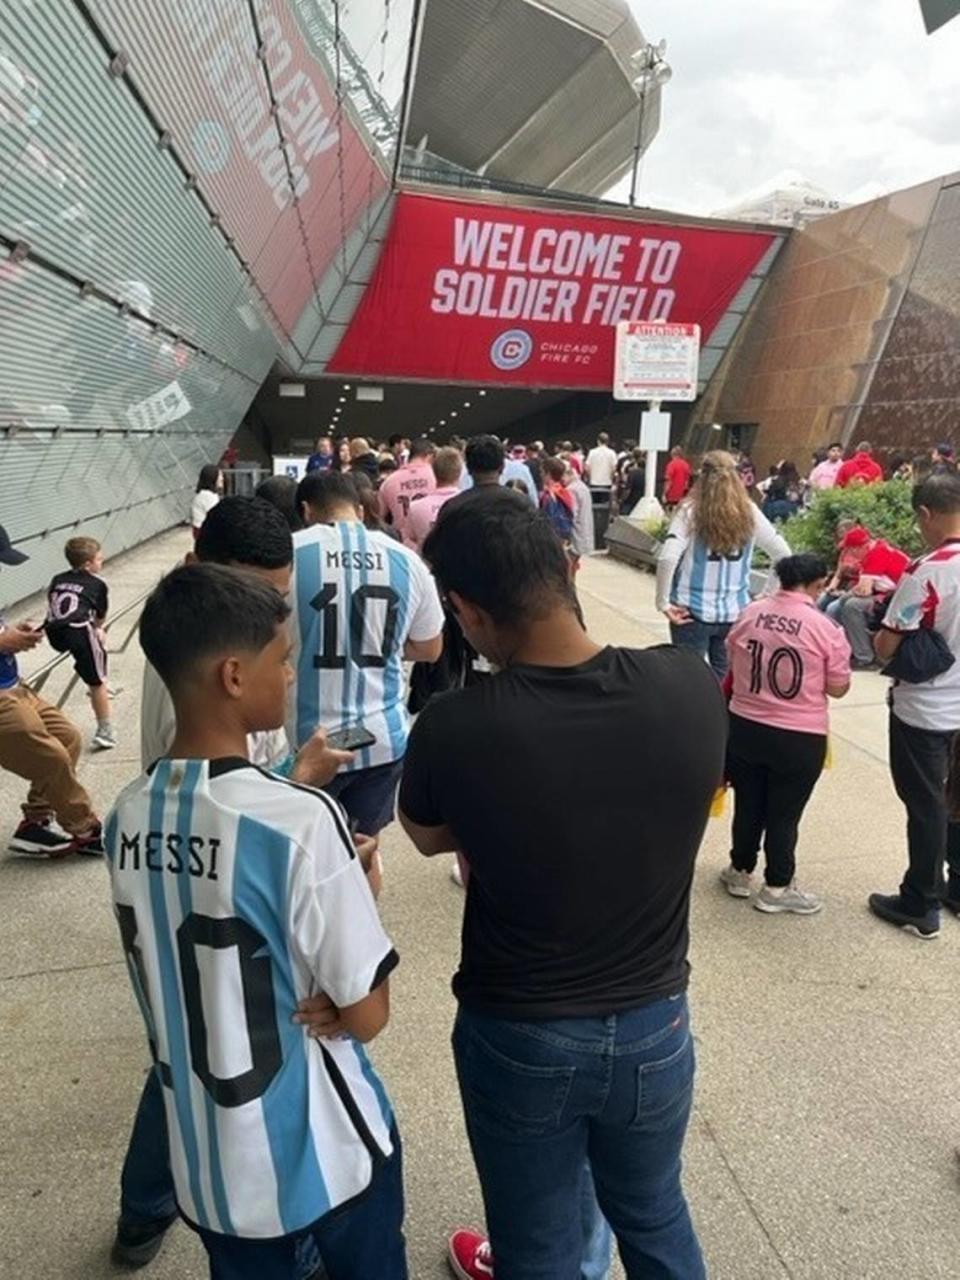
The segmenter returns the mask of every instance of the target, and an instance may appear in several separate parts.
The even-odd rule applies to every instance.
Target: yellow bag
[[[726,809],[726,804],[727,786],[723,785],[716,790],[710,809],[709,814],[710,818],[719,818],[724,816]]]
[[[823,769],[828,770],[833,768],[834,759],[833,756],[832,739],[829,735],[827,738],[825,758]]]

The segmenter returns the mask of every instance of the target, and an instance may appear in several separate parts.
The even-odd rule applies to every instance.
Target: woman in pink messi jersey
[[[733,898],[753,897],[752,879],[762,841],[766,861],[764,885],[754,897],[755,908],[770,913],[813,914],[821,909],[821,900],[795,885],[795,855],[800,820],[824,766],[827,748],[828,698],[841,698],[850,690],[851,650],[843,629],[817,609],[816,602],[830,573],[826,561],[818,555],[802,554],[785,557],[776,566],[781,590],[747,606],[727,637],[731,691],[727,776],[735,795],[730,865],[721,873],[721,882]]]

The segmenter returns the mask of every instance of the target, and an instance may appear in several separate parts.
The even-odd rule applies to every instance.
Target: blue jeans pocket
[[[506,1138],[541,1135],[551,1132],[558,1125],[572,1085],[575,1069],[567,1066],[525,1063],[494,1046],[473,1028],[467,1029],[457,1025],[453,1038],[456,1062],[465,1111],[469,1122]]]
[[[695,1053],[689,1026],[685,1025],[682,1043],[665,1057],[638,1065],[636,1069],[636,1101],[634,1117],[630,1127],[634,1130],[666,1130],[685,1119],[691,1105],[695,1070]]]

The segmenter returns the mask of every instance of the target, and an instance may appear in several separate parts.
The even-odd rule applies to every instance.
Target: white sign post
[[[622,322],[617,325],[617,333],[613,395],[616,400],[649,401],[650,409],[641,415],[640,447],[646,451],[645,495],[632,514],[632,518],[642,521],[663,519],[663,511],[656,497],[657,454],[669,449],[670,415],[660,411],[661,400],[694,401],[697,395],[700,335],[700,326],[665,322]]]

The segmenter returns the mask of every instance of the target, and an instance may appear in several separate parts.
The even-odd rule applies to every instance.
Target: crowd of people
[[[192,514],[194,549],[154,589],[142,612],[141,776],[123,791],[102,828],[75,773],[80,738],[66,719],[20,682],[16,656],[41,642],[34,626],[0,626],[0,765],[31,783],[15,845],[36,856],[106,855],[121,939],[153,1056],[124,1160],[114,1260],[135,1268],[152,1260],[178,1213],[200,1234],[215,1280],[404,1280],[402,1145],[388,1091],[364,1049],[389,1019],[389,976],[399,961],[375,905],[384,877],[378,837],[396,817],[422,855],[454,854],[466,893],[453,1050],[470,1146],[479,1175],[490,1237],[458,1229],[449,1242],[450,1265],[460,1280],[595,1280],[608,1274],[614,1239],[628,1276],[696,1280],[707,1273],[681,1185],[680,1156],[693,1096],[694,1050],[686,996],[689,904],[695,859],[718,791],[734,793],[730,860],[719,878],[724,891],[768,914],[816,914],[823,902],[795,880],[800,821],[827,759],[828,702],[848,692],[853,665],[880,662],[894,678],[890,724],[892,780],[907,812],[907,870],[898,893],[870,895],[873,914],[926,940],[938,936],[941,905],[960,914],[960,827],[952,822],[947,786],[960,708],[960,484],[946,450],[912,496],[929,554],[914,562],[857,524],[838,529],[838,564],[793,551],[752,495],[745,458],[713,450],[696,467],[675,450],[662,491],[673,511],[657,571],[657,602],[668,620],[672,644],[637,650],[601,645],[589,635],[576,593],[576,569],[592,547],[593,493],[627,492],[640,464],[600,437],[594,449],[509,447],[490,435],[438,448],[428,440],[319,442],[302,482],[272,476],[253,497],[222,497],[219,470],[204,468]],[[82,678],[107,676],[94,642],[107,610],[97,543],[80,537],[67,544],[70,569],[52,583],[46,632],[73,655]],[[751,574],[757,549],[774,566],[759,597]],[[861,446],[853,481],[870,484],[870,449]],[[0,528],[0,565],[24,561]],[[583,760],[604,761],[583,789]]]

